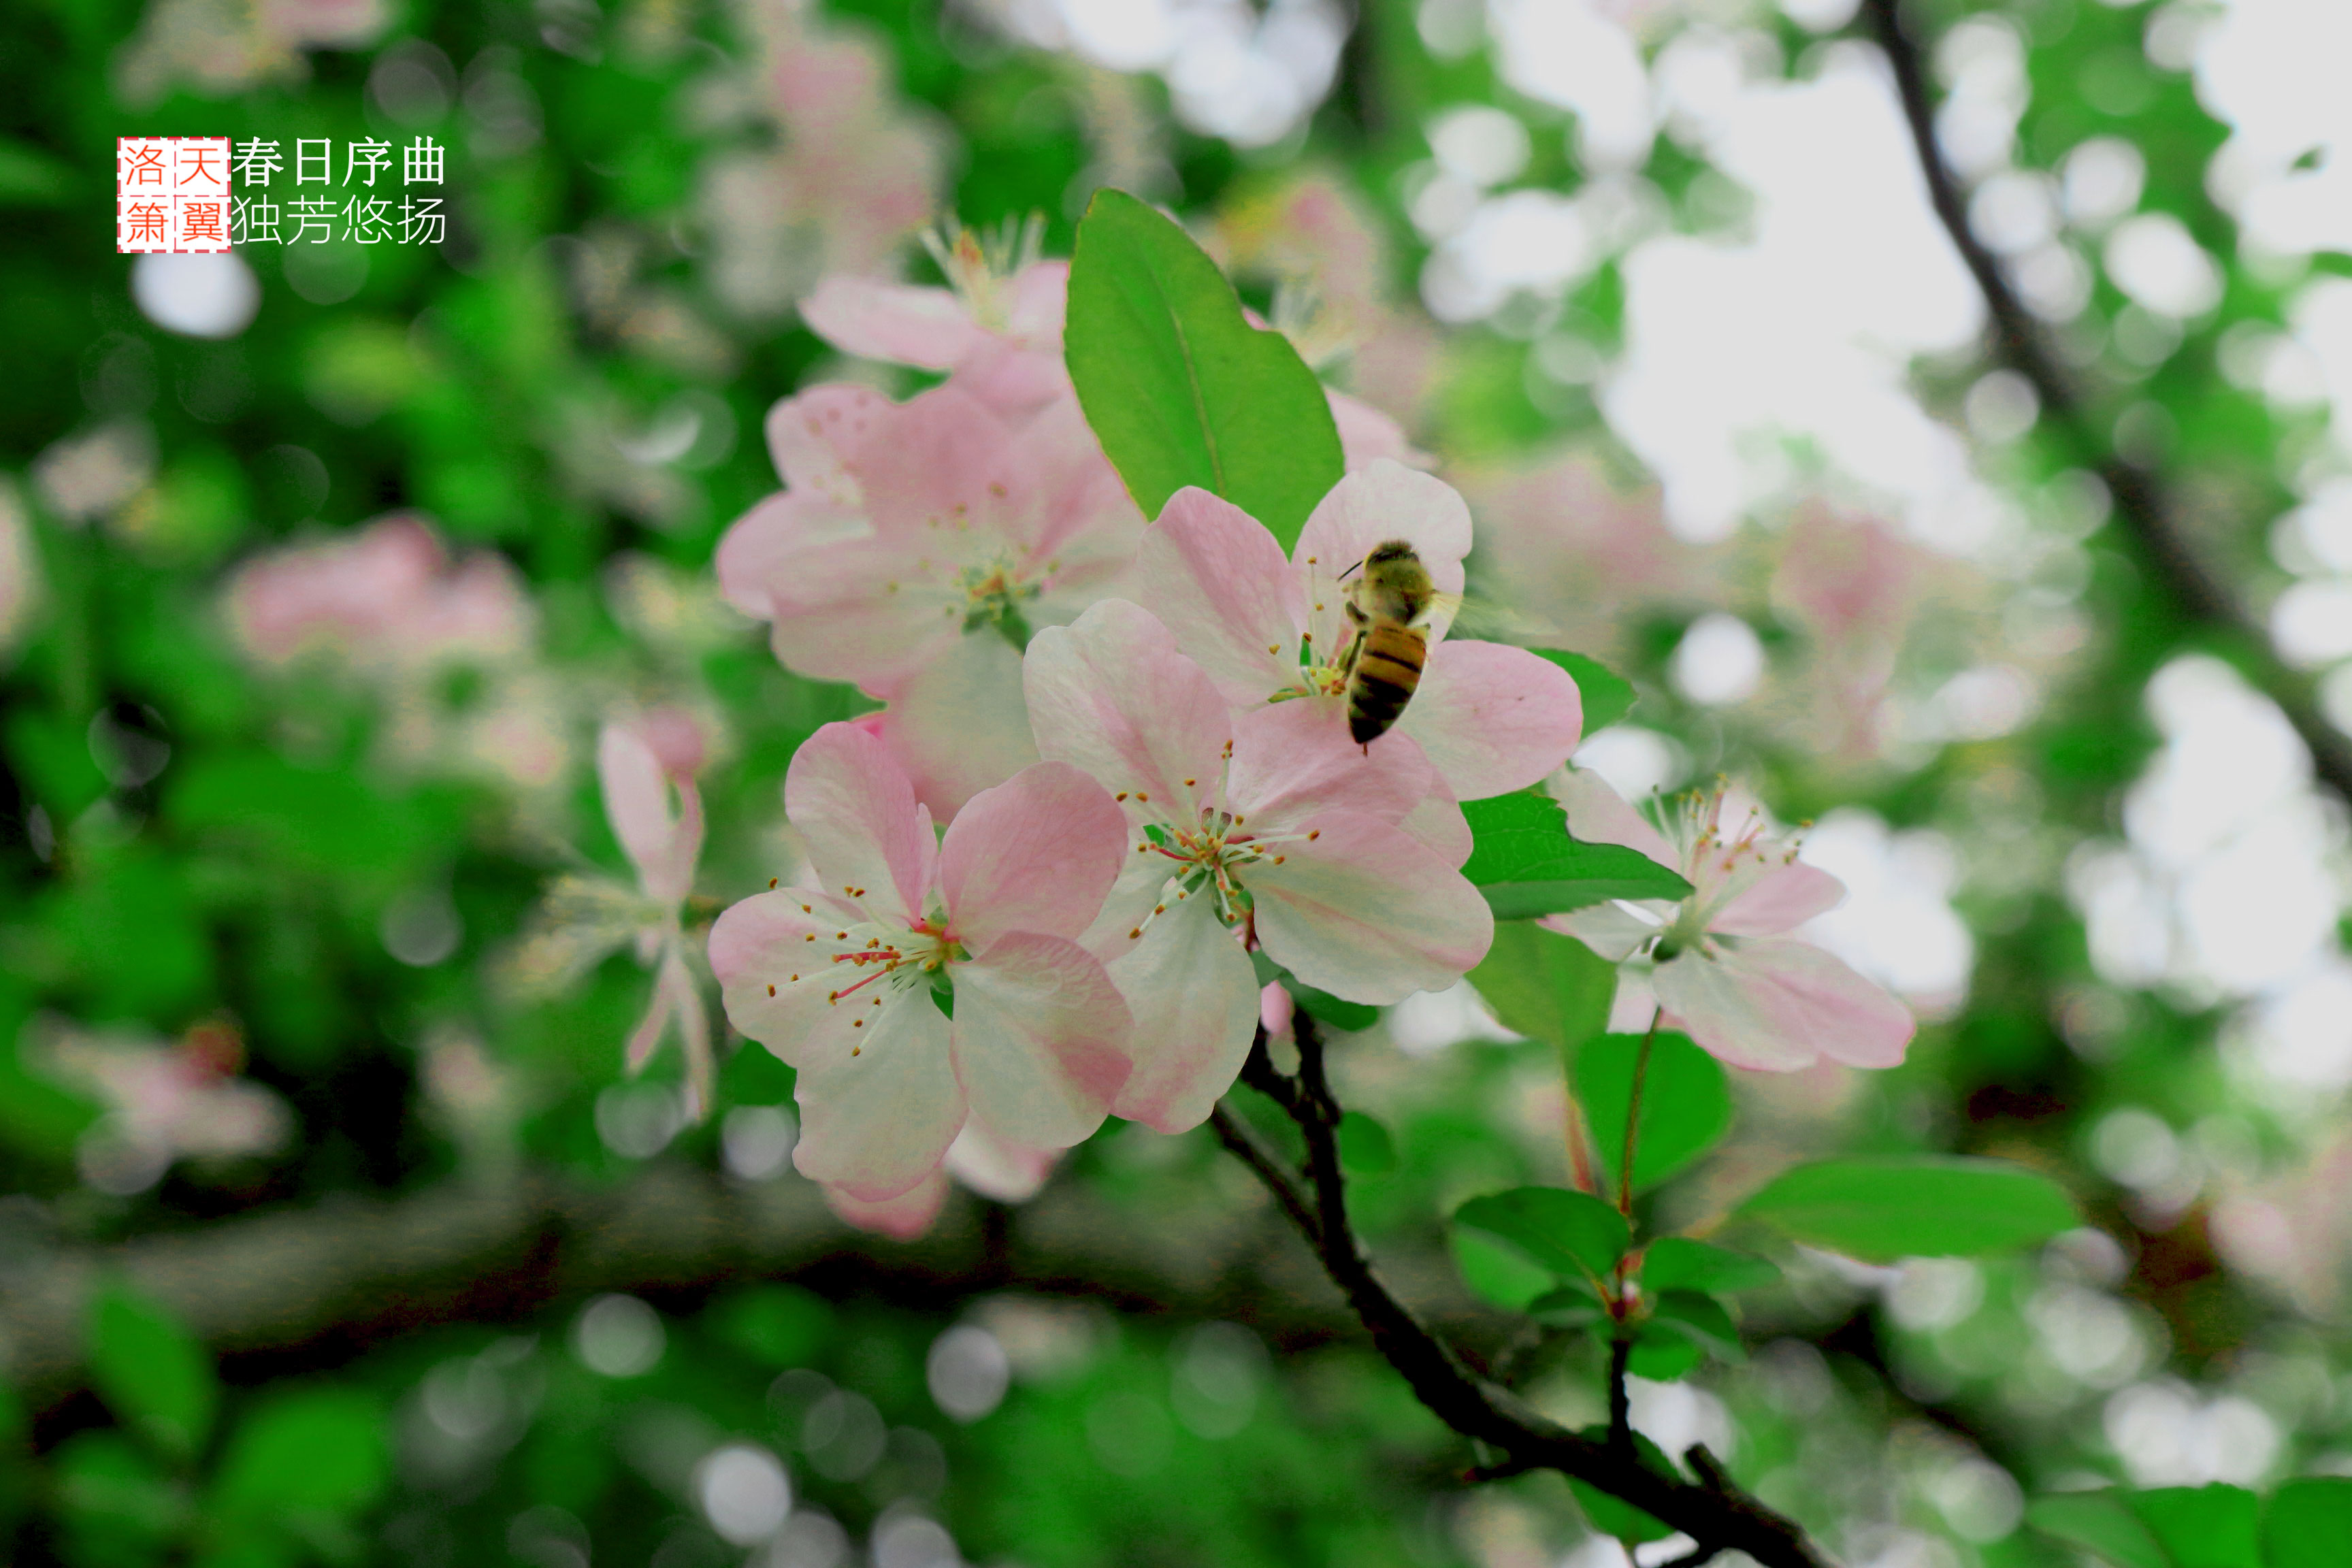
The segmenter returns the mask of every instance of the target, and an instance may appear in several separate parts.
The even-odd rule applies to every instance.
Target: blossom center
[[[960,570],[955,584],[964,595],[963,627],[968,632],[992,627],[1021,634],[1015,647],[1025,647],[1027,626],[1021,606],[1039,597],[1044,584],[1027,578],[1022,563],[1008,552],[1000,551]]]

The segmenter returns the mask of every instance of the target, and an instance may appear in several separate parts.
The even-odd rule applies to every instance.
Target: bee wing
[[[1557,640],[1559,628],[1523,615],[1482,595],[1436,595],[1428,618],[1432,626],[1444,629],[1444,634],[1527,645]]]

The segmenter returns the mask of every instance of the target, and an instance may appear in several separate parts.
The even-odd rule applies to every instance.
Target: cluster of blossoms
[[[997,254],[965,234],[938,252],[951,289],[829,280],[803,306],[808,323],[845,352],[947,373],[944,383],[901,404],[860,386],[820,386],[777,405],[767,436],[785,486],[731,527],[716,563],[729,601],[770,626],[777,657],[803,675],[853,683],[885,704],[877,714],[819,731],[791,764],[784,805],[806,851],[807,876],[728,909],[708,946],[730,1021],[799,1069],[800,1168],[859,1223],[904,1231],[928,1222],[951,1172],[980,1189],[1017,1196],[1111,1114],[1173,1133],[1201,1123],[1241,1070],[1265,1007],[1254,949],[1312,988],[1370,1005],[1452,985],[1486,953],[1492,911],[1461,871],[1473,842],[1460,803],[1554,781],[1585,837],[1631,843],[1686,871],[1699,890],[1679,912],[1610,908],[1594,916],[1639,927],[1611,956],[1649,947],[1667,1005],[1707,1043],[1759,1024],[1725,1015],[1742,1005],[1847,1061],[1899,1058],[1908,1015],[1815,948],[1763,940],[1835,900],[1835,880],[1808,867],[1774,866],[1759,840],[1724,845],[1710,822],[1675,852],[1621,802],[1605,823],[1581,800],[1601,784],[1564,767],[1581,737],[1580,692],[1557,665],[1518,647],[1452,637],[1436,615],[1417,692],[1393,728],[1363,745],[1349,734],[1349,574],[1381,543],[1409,543],[1442,596],[1460,591],[1473,522],[1453,489],[1391,457],[1410,447],[1377,413],[1338,409],[1349,471],[1318,506],[1287,555],[1262,523],[1213,494],[1185,489],[1144,520],[1087,425],[1060,354],[1066,266]],[[1832,968],[1874,996],[1879,1016],[1843,1034],[1816,1032],[1802,1009],[1843,1005]],[[1785,1049],[1718,1049],[1746,1066],[1799,1066]]]

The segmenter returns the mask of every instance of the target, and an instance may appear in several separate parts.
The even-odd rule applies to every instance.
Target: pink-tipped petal
[[[1455,870],[1396,827],[1367,816],[1335,811],[1313,822],[1313,839],[1295,839],[1283,847],[1281,864],[1270,858],[1248,868],[1247,884],[1255,898],[1256,931],[1267,953],[1304,983],[1342,998],[1377,1005],[1398,1002],[1420,989],[1443,990],[1484,958],[1493,936],[1492,913],[1484,898]]]
[[[680,863],[685,825],[672,805],[671,784],[653,749],[635,729],[625,723],[607,722],[599,734],[597,770],[608,822],[649,896],[667,903],[682,899],[693,875],[692,859]],[[699,855],[699,810],[693,824],[694,852]]]
[[[869,692],[887,694],[960,645],[965,598],[959,587],[911,570],[910,548],[905,541],[868,536],[832,545],[814,554],[795,560],[767,584],[766,603],[772,616],[770,641],[779,661],[808,678],[856,684]]]
[[[1066,762],[1031,764],[1003,784],[972,795],[947,831],[940,851],[939,870],[953,935],[972,951],[990,950],[1014,931],[1077,938],[1098,913],[1127,855],[1125,816],[1098,783]]]
[[[664,979],[670,986],[676,1007],[685,1063],[685,1110],[688,1119],[698,1123],[709,1115],[713,1105],[716,1068],[709,1016],[702,992],[678,949],[673,944],[664,966]]]
[[[625,1047],[625,1068],[632,1077],[642,1071],[657,1049],[674,1007],[676,997],[666,961],[654,984],[646,1010],[629,1036]]]
[[[1397,728],[1417,741],[1460,800],[1479,799],[1528,787],[1559,768],[1576,749],[1581,735],[1581,700],[1574,680],[1565,670],[1527,650],[1496,643],[1447,639],[1431,647],[1418,689],[1399,721]]]
[[[902,1242],[916,1240],[929,1229],[943,1206],[950,1186],[944,1170],[932,1173],[896,1197],[877,1202],[863,1202],[835,1185],[822,1188],[826,1205],[840,1219],[858,1229]]]
[[[1728,902],[1706,921],[1709,931],[1740,937],[1775,937],[1842,903],[1847,891],[1839,879],[1815,867],[1793,862],[1771,869]]]
[[[1189,487],[1177,492],[1141,538],[1137,574],[1143,606],[1169,627],[1181,651],[1200,664],[1230,703],[1255,703],[1298,679],[1298,635],[1307,619],[1303,589],[1269,531],[1247,513],[1205,490]]]
[[[809,571],[821,570],[825,548],[866,537],[871,532],[862,517],[820,496],[782,491],[765,498],[730,526],[720,541],[713,562],[720,590],[729,604],[752,618],[772,621],[777,616],[775,591],[799,581]]]
[[[1417,744],[1405,736],[1383,736],[1367,750],[1349,738],[1343,710],[1337,699],[1299,699],[1254,709],[1238,715],[1233,722],[1234,753],[1225,794],[1250,830],[1260,835],[1286,832],[1322,811],[1342,810],[1391,822],[1399,821],[1426,797],[1436,775]]]
[[[1113,1107],[1118,1115],[1173,1134],[1202,1123],[1236,1078],[1251,1046],[1259,1016],[1259,988],[1249,956],[1203,899],[1171,904],[1139,938],[1124,940],[1108,966],[1110,977],[1125,995],[1136,1023],[1129,1043],[1135,1068]]]
[[[1613,963],[1622,962],[1661,931],[1664,919],[1676,906],[1651,900],[1633,905],[1618,901],[1542,917],[1538,924],[1581,942],[1598,956]]]
[[[864,492],[849,465],[870,442],[877,428],[888,420],[897,405],[879,390],[849,384],[825,384],[777,403],[765,419],[765,433],[772,458],[790,494],[822,501],[853,515],[864,508]]]
[[[1034,1195],[1054,1171],[1059,1152],[1029,1148],[995,1137],[978,1122],[970,1121],[947,1151],[944,1168],[956,1181],[976,1194],[1001,1203],[1024,1203]]]
[[[1139,821],[1195,820],[1197,803],[1210,788],[1231,731],[1225,701],[1200,667],[1177,652],[1173,637],[1162,624],[1137,605],[1115,600],[1095,605],[1068,628],[1048,628],[1032,641],[1021,673],[1032,724],[1041,753],[1081,768],[1108,788],[1129,795],[1129,814]]]
[[[863,358],[944,371],[987,341],[987,333],[971,321],[961,302],[949,289],[889,284],[861,278],[836,275],[824,279],[800,303],[800,315],[812,331],[839,351]]]
[[[845,1053],[855,1041],[849,1020],[856,1015],[828,1003],[826,994],[841,983],[811,964],[812,934],[822,941],[865,918],[855,904],[817,890],[794,887],[760,894],[730,907],[717,919],[708,940],[709,961],[720,984],[725,1014],[739,1032],[763,1044],[786,1063],[797,1067],[833,1044]]]
[[[1346,471],[1356,472],[1381,459],[1389,459],[1412,468],[1424,470],[1436,466],[1434,456],[1413,447],[1403,427],[1394,419],[1365,401],[1342,393],[1327,389],[1327,397],[1341,443]]]
[[[1008,329],[1015,337],[1058,349],[1063,334],[1069,272],[1068,261],[1045,259],[1024,268],[1011,279],[1012,302],[1006,313]]]
[[[1292,554],[1296,569],[1314,602],[1308,622],[1318,647],[1328,652],[1342,647],[1353,633],[1341,612],[1354,578],[1347,576],[1380,543],[1401,540],[1412,546],[1440,593],[1459,594],[1464,584],[1463,561],[1472,543],[1471,518],[1464,500],[1442,480],[1380,458],[1343,478],[1319,502],[1304,527]]]
[[[1402,830],[1433,851],[1444,864],[1457,868],[1468,859],[1475,844],[1464,813],[1442,775],[1433,773],[1429,791],[1397,824]]]
[[[918,796],[940,821],[953,817],[974,794],[1002,783],[1038,759],[1022,692],[1022,655],[992,630],[963,634],[895,690],[880,719],[880,731],[912,782]]]
[[[1829,953],[1802,942],[1769,939],[1726,945],[1713,952],[1689,952],[1659,967],[1653,982],[1660,1003],[1702,1047],[1731,1065],[1766,1070],[1795,1070],[1824,1057],[1857,1067],[1887,1068],[1900,1064],[1916,1025],[1903,1005]]]
[[[802,1114],[802,1133],[794,1150],[794,1166],[810,1179],[840,1186],[855,1198],[873,1203],[898,1196],[935,1172],[966,1118],[967,1107],[951,1062],[949,1023],[924,992],[895,995],[879,1007],[843,1005],[835,1011],[865,1016],[851,1047],[832,1039],[822,1055],[807,1056],[800,1067],[795,1096]]]
[[[1552,781],[1549,791],[1564,806],[1569,832],[1582,842],[1615,844],[1634,849],[1655,861],[1678,872],[1684,869],[1679,855],[1664,837],[1614,791],[1599,773],[1588,769],[1570,769]]]
[[[883,742],[847,723],[824,725],[800,748],[788,770],[784,791],[787,817],[802,836],[809,861],[829,890],[844,894],[874,910],[909,923],[923,914],[937,849],[927,814],[917,803],[910,780]]]
[[[1124,1047],[1130,1026],[1128,1006],[1098,961],[1070,940],[1020,931],[1003,938],[971,961],[955,965],[954,1066],[975,1118],[995,1137],[1037,1149],[1061,1149],[1081,1142],[1097,1128],[1128,1077],[1130,1064]]]

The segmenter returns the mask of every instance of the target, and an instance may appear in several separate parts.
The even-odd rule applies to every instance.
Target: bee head
[[[1400,540],[1393,540],[1378,544],[1364,559],[1363,565],[1369,569],[1407,561],[1418,561],[1417,552],[1409,542]]]

